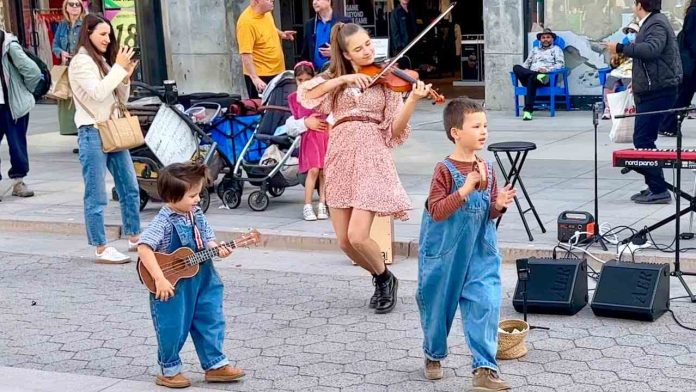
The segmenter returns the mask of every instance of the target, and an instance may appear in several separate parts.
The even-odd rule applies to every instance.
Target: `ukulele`
[[[156,260],[163,273],[165,278],[175,287],[179,280],[195,276],[199,270],[199,264],[208,260],[215,256],[219,256],[219,249],[226,248],[231,250],[236,248],[245,247],[249,245],[256,244],[260,241],[260,234],[256,229],[251,231],[230,243],[222,244],[217,247],[195,252],[191,249],[187,247],[183,247],[170,254],[164,253],[154,252]],[[148,289],[151,293],[156,294],[156,289],[155,280],[139,258],[136,266],[141,281]]]

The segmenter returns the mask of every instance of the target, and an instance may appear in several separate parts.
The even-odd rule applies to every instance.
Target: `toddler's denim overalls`
[[[497,250],[496,229],[490,214],[492,183],[492,165],[488,163],[488,188],[484,191],[475,191],[470,194],[467,202],[446,220],[437,222],[433,220],[427,209],[423,213],[420,236],[419,275],[417,297],[424,337],[423,347],[426,357],[432,360],[442,360],[448,355],[447,338],[459,304],[467,343],[472,353],[472,365],[474,369],[482,367],[498,370],[496,359],[498,322],[501,299],[500,265],[501,259]],[[456,169],[453,163],[447,159],[443,161],[453,177],[453,193],[463,185],[466,177]]]
[[[217,369],[230,363],[223,352],[223,346],[225,331],[225,321],[223,313],[223,285],[211,259],[199,265],[199,271],[194,277],[180,280],[175,287],[175,295],[167,301],[156,300],[154,294],[150,294],[150,304],[153,321],[158,341],[158,362],[161,367],[163,376],[170,377],[182,372],[182,363],[179,354],[190,332],[191,337],[197,352],[203,370]],[[196,251],[196,243],[193,232],[193,227],[176,221],[167,253],[171,253],[184,245]]]

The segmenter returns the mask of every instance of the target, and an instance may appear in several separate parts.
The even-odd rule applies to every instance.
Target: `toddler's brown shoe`
[[[171,377],[166,377],[162,375],[157,375],[155,383],[158,385],[170,388],[188,388],[191,384],[190,380],[183,375],[181,372]]]
[[[476,391],[486,392],[493,391],[507,391],[511,388],[498,376],[497,372],[488,368],[478,368],[474,370],[473,385],[473,390]]]
[[[440,361],[433,361],[426,358],[425,361],[424,376],[429,380],[438,380],[443,378],[443,372]]]
[[[210,370],[205,373],[205,378],[206,382],[230,382],[238,379],[244,376],[245,372],[239,368],[235,368],[230,365],[227,365],[217,369]]]

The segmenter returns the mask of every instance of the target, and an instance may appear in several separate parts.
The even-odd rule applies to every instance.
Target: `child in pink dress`
[[[301,127],[306,129],[301,136],[299,155],[299,173],[306,173],[305,188],[305,203],[303,209],[303,216],[305,220],[312,221],[328,219],[328,212],[325,202],[325,183],[323,171],[328,142],[328,130],[329,126],[326,120],[326,116],[312,109],[307,109],[298,102],[296,93],[291,93],[288,98],[288,103],[292,114],[295,120],[302,120]],[[303,61],[295,65],[294,72],[296,81],[298,86],[314,77],[315,71],[311,62]],[[312,197],[318,181],[319,183],[319,203],[315,214],[312,204]]]

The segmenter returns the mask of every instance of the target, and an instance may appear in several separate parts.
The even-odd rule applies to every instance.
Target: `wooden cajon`
[[[384,260],[385,264],[389,265],[393,263],[393,235],[394,231],[393,218],[392,216],[375,216],[370,232],[370,236],[378,245]],[[355,262],[353,262],[354,266]]]

